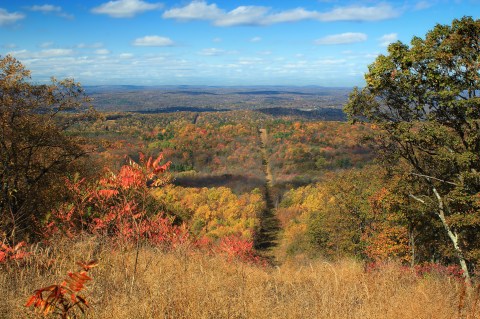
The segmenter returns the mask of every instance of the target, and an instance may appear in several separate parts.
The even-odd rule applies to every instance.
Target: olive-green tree
[[[414,37],[409,45],[399,42],[389,45],[387,55],[380,55],[370,66],[365,76],[366,86],[362,89],[354,88],[345,110],[352,121],[367,121],[381,128],[383,136],[378,139],[385,161],[385,165],[390,165],[398,160],[405,161],[408,171],[406,175],[416,191],[409,194],[410,198],[418,203],[441,224],[453,254],[457,258],[467,280],[469,280],[471,267],[480,259],[479,246],[480,240],[480,56],[480,21],[465,16],[449,25],[437,25],[422,38]]]
[[[78,139],[65,134],[64,131],[67,127],[84,119],[91,113],[89,103],[80,86],[72,80],[57,81],[53,78],[50,84],[42,85],[32,84],[29,71],[18,61],[9,55],[0,59],[0,237],[13,241],[24,238],[35,231],[35,222],[41,221],[45,214],[51,209],[62,193],[63,178],[74,169],[73,164],[87,152]],[[69,114],[60,119],[60,114]]]

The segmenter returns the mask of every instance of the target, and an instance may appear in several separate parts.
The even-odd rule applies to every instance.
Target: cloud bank
[[[268,7],[262,6],[239,6],[231,11],[227,11],[218,7],[215,3],[209,4],[203,0],[198,0],[190,3],[185,6],[168,10],[163,13],[163,18],[168,19],[175,19],[181,21],[188,21],[197,20],[210,21],[213,25],[222,27],[237,26],[265,26],[274,24],[310,20],[315,20],[324,22],[339,21],[376,21],[390,19],[399,16],[400,11],[385,3],[372,6],[355,6],[339,7],[327,12],[310,11],[303,8],[298,8],[277,12]]]
[[[13,12],[11,13],[4,9],[0,8],[0,26],[2,26],[15,23],[17,21],[25,18],[25,15],[17,12]]]
[[[159,3],[150,3],[140,0],[117,0],[113,1],[110,1],[92,9],[92,13],[99,14],[105,14],[111,17],[116,18],[129,18],[133,17],[138,14],[148,11],[155,10],[161,8],[163,5]]]
[[[170,39],[171,38],[154,35],[150,35],[135,39],[132,44],[135,46],[160,47],[171,46],[175,45],[174,44],[174,42]]]

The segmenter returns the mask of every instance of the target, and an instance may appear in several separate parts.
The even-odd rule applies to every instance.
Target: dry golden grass
[[[479,318],[474,315],[478,293],[465,291],[461,282],[440,276],[419,278],[395,265],[385,266],[382,270],[366,273],[359,262],[345,261],[335,263],[299,261],[290,261],[281,266],[264,268],[240,263],[231,263],[218,256],[187,252],[181,249],[166,253],[154,248],[143,247],[139,251],[137,269],[134,277],[135,249],[112,249],[107,245],[99,246],[95,240],[84,239],[75,242],[63,243],[47,250],[37,249],[34,256],[23,266],[10,265],[0,267],[0,318],[27,318],[32,316],[31,311],[23,306],[33,290],[63,280],[67,270],[76,270],[75,261],[98,257],[100,265],[91,272],[95,280],[90,284],[87,295],[92,307],[88,318],[303,318],[469,318]]]

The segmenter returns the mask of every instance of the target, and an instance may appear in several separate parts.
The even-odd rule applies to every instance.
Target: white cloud
[[[108,49],[97,49],[99,50],[95,50],[94,53],[100,55],[107,55],[111,53]]]
[[[38,58],[41,52],[29,52],[23,51],[24,56],[28,55],[28,59],[22,58],[22,62],[32,71],[32,79],[37,83],[47,83],[52,75],[58,78],[73,77],[85,85],[106,84],[125,84],[152,85],[174,84],[223,85],[236,85],[269,84],[290,85],[294,83],[298,85],[353,86],[362,84],[366,63],[371,63],[374,59],[362,60],[356,60],[344,59],[333,56],[318,56],[314,58],[304,57],[300,59],[277,56],[271,58],[258,55],[239,57],[222,61],[218,59],[203,59],[164,52],[133,55],[127,51],[123,53],[113,54],[107,56],[76,53],[71,55],[47,58]]]
[[[368,54],[364,54],[363,57],[367,59],[373,59],[377,58],[380,54],[381,53],[366,53]]]
[[[257,57],[242,57],[238,59],[237,64],[240,65],[245,66],[256,65],[261,63],[265,61],[261,58]]]
[[[367,40],[367,35],[363,33],[357,33],[350,32],[346,33],[331,35],[315,40],[315,44],[320,45],[330,45],[347,44],[354,43],[363,42]]]
[[[101,5],[92,9],[91,11],[96,14],[105,14],[115,18],[129,18],[141,13],[161,8],[163,5],[160,3],[150,3],[140,0],[115,0],[104,3]]]
[[[174,42],[169,38],[160,36],[152,35],[150,36],[143,36],[145,37],[135,39],[132,44],[135,46],[150,46],[155,47],[174,46]]]
[[[122,53],[118,56],[122,59],[130,59],[134,57],[134,55],[130,53]]]
[[[340,7],[336,8],[329,12],[320,14],[318,19],[325,22],[338,21],[376,21],[390,19],[394,18],[400,15],[400,10],[394,8],[388,4],[383,3],[376,6],[356,6]]]
[[[30,52],[24,49],[21,50],[17,50],[8,52],[7,54],[12,56],[16,58],[17,59],[33,58]]]
[[[418,2],[417,2],[414,8],[416,10],[424,10],[429,8],[433,6],[433,4],[427,1],[420,1]]]
[[[96,43],[87,44],[85,43],[81,43],[75,46],[78,48],[83,49],[87,48],[96,49],[104,47],[102,46],[104,45],[100,42],[96,42]]]
[[[42,5],[34,5],[26,8],[28,9],[28,10],[36,12],[40,12],[45,14],[49,14],[52,13],[57,15],[58,16],[69,19],[73,19],[74,17],[73,15],[65,13],[60,6],[57,6],[49,4],[46,4]]]
[[[262,38],[258,36],[251,38],[250,41],[251,42],[255,43],[258,42],[262,41]]]
[[[74,53],[74,51],[70,49],[63,49],[60,48],[56,49],[47,49],[36,52],[32,52],[24,49],[25,50],[12,51],[8,53],[16,58],[21,59],[47,59],[57,57],[61,57],[72,56]]]
[[[198,53],[201,55],[208,56],[216,56],[221,55],[225,53],[225,50],[216,48],[207,48],[202,50]]]
[[[222,39],[217,37],[217,38],[212,39],[212,43],[213,42],[217,43],[222,42]]]
[[[2,26],[14,23],[17,21],[25,18],[25,15],[20,13],[16,12],[11,13],[4,9],[0,8],[0,26]]]
[[[266,17],[264,23],[267,24],[281,23],[290,22],[294,22],[304,20],[308,20],[319,19],[320,15],[317,11],[308,11],[302,8],[298,8],[296,9],[290,10],[270,15]]]
[[[316,20],[325,22],[336,21],[373,21],[389,19],[397,17],[401,12],[388,4],[381,4],[374,6],[358,6],[338,7],[328,12],[309,11],[303,8],[297,8],[285,11],[275,12],[269,7],[259,6],[240,6],[228,12],[218,7],[215,3],[209,4],[203,0],[196,0],[185,6],[168,10],[164,12],[163,17],[169,19],[174,19],[182,21],[199,20],[211,21],[214,25],[223,27],[240,25],[263,26],[279,23],[294,22],[306,20]]]
[[[74,19],[74,16],[70,14],[62,12],[58,14],[58,16],[68,19],[72,19],[70,20]]]
[[[225,26],[248,25],[261,25],[264,23],[264,19],[270,8],[258,6],[240,6],[235,9],[223,15],[219,18],[214,21],[215,26]]]
[[[56,12],[61,12],[62,10],[62,8],[61,7],[48,4],[44,4],[46,5],[35,5],[27,8],[32,11],[36,11],[45,13]]]
[[[391,43],[395,42],[398,38],[398,37],[397,33],[389,33],[391,34],[386,34],[379,38],[380,44],[380,46],[386,47]]]
[[[232,50],[227,50],[216,48],[204,48],[206,49],[202,49],[198,54],[206,56],[214,56],[227,55],[238,54],[238,51]]]
[[[325,65],[335,65],[347,63],[345,59],[319,59],[321,60],[314,61],[313,64],[318,66]]]
[[[54,43],[50,41],[48,42],[44,42],[39,45],[40,48],[46,48],[51,47]]]
[[[62,49],[58,48],[60,49],[47,49],[43,50],[38,53],[38,56],[41,57],[47,58],[52,57],[69,56],[73,54],[74,52],[73,50],[69,49]]]
[[[185,6],[180,8],[176,8],[165,11],[163,15],[164,18],[170,18],[180,20],[215,20],[222,17],[225,13],[224,11],[218,8],[216,4],[209,5],[204,1],[194,1],[189,4]]]
[[[13,43],[6,43],[8,44],[4,44],[3,43],[2,48],[10,49],[13,49],[17,47],[17,45]]]

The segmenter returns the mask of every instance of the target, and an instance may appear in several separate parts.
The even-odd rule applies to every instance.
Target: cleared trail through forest
[[[266,208],[260,217],[261,221],[260,229],[255,241],[255,248],[265,257],[273,261],[274,262],[275,257],[272,249],[278,245],[278,237],[280,229],[280,224],[278,219],[275,214],[275,210],[273,198],[273,176],[271,172],[271,167],[269,162],[267,149],[268,141],[268,134],[265,128],[259,129],[262,145],[262,153],[265,175],[266,176],[265,191]]]
[[[192,119],[192,124],[195,125],[197,124],[198,119],[200,115],[199,113],[196,113],[193,120]]]

